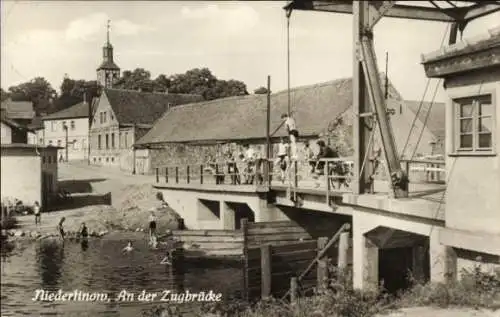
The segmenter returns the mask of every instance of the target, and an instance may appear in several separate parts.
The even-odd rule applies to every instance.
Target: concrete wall
[[[38,141],[43,140],[41,145],[50,145],[64,147],[58,151],[58,158],[62,155],[65,159],[66,147],[67,145],[68,147],[68,160],[83,160],[88,158],[88,144],[89,146],[88,137],[89,125],[88,118],[67,118],[69,119],[44,120],[44,130],[37,133]],[[64,122],[68,128],[68,145],[66,143],[66,133],[64,129],[63,130]]]
[[[12,131],[11,127],[1,122],[1,144],[11,144],[12,142]]]
[[[25,204],[32,204],[36,201],[42,202],[42,188],[41,157],[37,155],[33,149],[13,148],[3,148],[1,155],[1,195],[2,199],[7,198],[11,199],[16,198],[20,200]]]
[[[496,234],[500,234],[500,214],[499,210],[500,202],[500,159],[498,154],[500,135],[500,74],[492,73],[488,74],[472,74],[447,80],[447,93],[450,98],[447,103],[446,115],[447,119],[446,127],[447,141],[447,155],[446,164],[448,176],[446,202],[446,226],[452,228],[473,231],[477,231]],[[455,120],[452,99],[456,98],[479,95],[487,93],[492,94],[492,101],[496,109],[496,123],[493,138],[494,153],[487,155],[478,155],[474,156],[455,153],[454,136]]]
[[[272,206],[268,206],[265,198],[261,197],[256,192],[240,193],[215,192],[171,189],[163,187],[156,187],[163,195],[166,201],[184,220],[186,226],[190,229],[233,229],[236,225],[235,216],[239,211],[235,210],[234,206],[240,204],[246,204],[253,213],[255,222],[286,220],[290,220],[287,216],[277,208]],[[218,204],[220,209],[215,213],[208,207]],[[219,215],[218,218],[215,214]]]
[[[378,271],[379,249],[366,236],[367,233],[378,227],[383,227],[395,229],[429,237],[430,268],[431,280],[436,281],[443,281],[447,272],[446,251],[446,247],[440,244],[438,231],[433,225],[426,223],[408,219],[398,219],[393,217],[377,214],[361,209],[356,208],[353,212],[353,279],[355,288],[366,289],[374,289],[378,287]]]

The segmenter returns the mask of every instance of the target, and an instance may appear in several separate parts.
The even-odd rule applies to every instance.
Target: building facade
[[[148,132],[154,122],[163,115],[167,108],[202,100],[202,96],[197,95],[177,94],[149,93],[134,91],[114,89],[103,89],[102,93],[96,103],[92,119],[90,136],[91,152],[90,156],[91,164],[114,166],[127,171],[133,171],[134,154],[132,149],[134,143]]]
[[[440,242],[449,248],[449,252],[455,256],[457,269],[479,263],[487,263],[500,265],[500,204],[500,159],[498,155],[500,135],[500,58],[500,27],[483,36],[458,43],[438,52],[429,54],[423,57],[423,63],[428,77],[437,78],[444,78],[445,87],[448,98],[446,105],[446,166],[448,175],[446,201],[446,226],[440,233]]]
[[[17,199],[21,201],[26,205],[33,205],[36,200],[45,208],[50,208],[49,203],[51,198],[56,194],[58,189],[57,184],[58,175],[57,152],[57,147],[40,147],[36,145],[15,143],[13,144],[1,144],[1,199],[13,201]]]
[[[61,148],[58,152],[58,161],[65,161],[84,160],[88,159],[89,147],[88,137],[89,135],[89,104],[85,102],[81,102],[66,109],[46,116],[42,118],[44,129],[37,132],[38,144],[49,146],[56,146]],[[65,156],[67,152],[68,157]]]

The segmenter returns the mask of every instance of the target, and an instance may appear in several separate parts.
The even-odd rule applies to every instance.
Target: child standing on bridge
[[[35,217],[35,225],[41,225],[41,215],[40,206],[38,202],[39,201],[35,201],[33,208],[34,213]]]

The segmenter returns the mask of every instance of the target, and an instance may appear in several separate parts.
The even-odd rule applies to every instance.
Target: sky
[[[271,75],[271,91],[279,91],[287,88],[287,43],[284,1],[222,1],[155,1],[151,2],[117,1],[25,1],[2,0],[1,5],[1,87],[5,89],[43,75],[57,91],[65,75],[75,79],[96,80],[96,69],[102,60],[102,47],[106,38],[106,21],[111,19],[111,42],[114,47],[115,61],[122,70],[132,70],[139,67],[150,71],[153,75],[182,73],[193,68],[208,67],[219,79],[235,79],[245,82],[249,92],[266,85],[267,75]],[[299,11],[293,11],[290,22],[290,81],[292,87],[314,84],[352,76],[352,15]],[[448,26],[444,23],[383,18],[375,28],[375,47],[380,71],[385,71],[385,53],[389,55],[388,72],[390,80],[406,100],[421,100],[427,81],[421,61],[421,55],[438,50]],[[480,35],[492,28],[500,26],[500,12],[469,23],[464,33],[464,38]],[[435,86],[438,90],[436,100],[444,101],[446,96],[438,80],[432,79],[425,100],[431,100]]]

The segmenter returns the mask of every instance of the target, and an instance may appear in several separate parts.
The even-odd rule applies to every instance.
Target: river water
[[[1,316],[114,316],[135,317],[142,316],[143,312],[159,305],[173,305],[160,301],[164,290],[181,293],[187,290],[191,292],[212,291],[222,293],[222,300],[228,300],[232,297],[237,297],[242,287],[242,273],[238,265],[218,264],[203,262],[192,263],[187,262],[182,265],[182,270],[173,271],[172,267],[161,263],[165,253],[162,251],[149,249],[143,234],[112,234],[100,239],[91,239],[87,249],[77,242],[68,241],[63,245],[55,240],[30,243],[2,257],[1,270]],[[74,291],[106,293],[112,301],[89,302],[81,301],[45,301],[33,300],[36,290],[56,291],[60,289],[66,291]],[[155,300],[151,302],[138,301],[138,295],[143,291],[159,294]],[[122,290],[134,295],[134,301],[120,302],[114,301]],[[133,242],[134,250],[129,254],[123,254],[121,250],[129,239]],[[185,311],[191,304],[183,304],[181,310]]]

